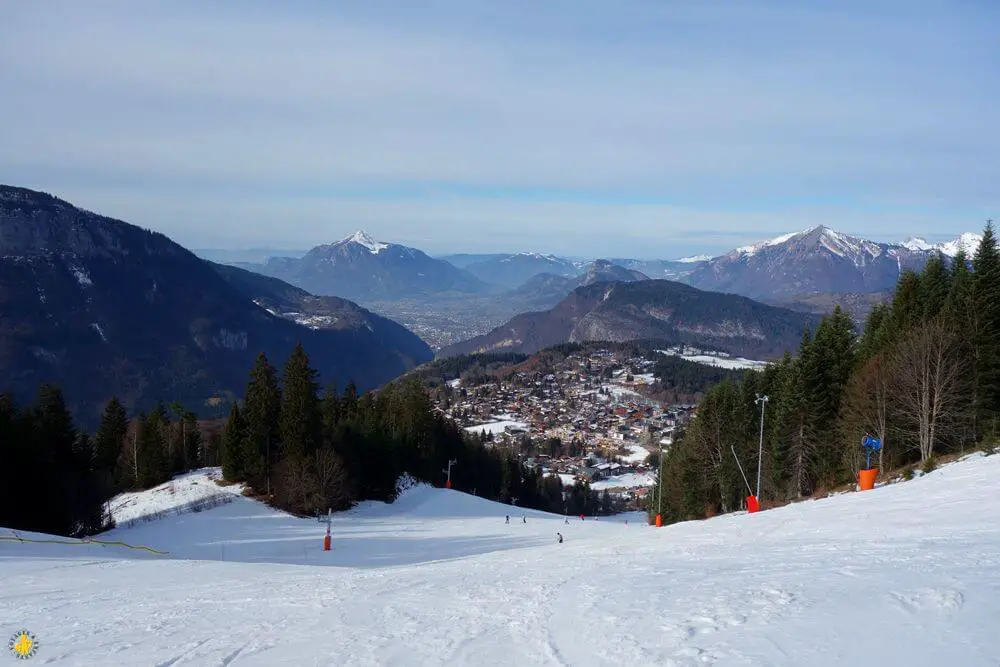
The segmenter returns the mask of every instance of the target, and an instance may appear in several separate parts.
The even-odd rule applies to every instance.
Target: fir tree
[[[245,437],[245,426],[238,405],[234,403],[224,429],[221,441],[221,463],[223,476],[226,480],[234,482],[245,480],[245,469],[243,461],[243,456],[245,449],[243,442]]]
[[[106,479],[110,486],[128,429],[128,418],[124,407],[117,397],[113,397],[107,404],[93,442],[94,456],[94,463],[96,471]]]
[[[973,258],[973,306],[979,319],[979,328],[976,339],[976,378],[980,417],[988,420],[991,436],[995,437],[997,415],[1000,411],[1000,255],[991,220],[986,225],[983,238]]]
[[[321,442],[322,429],[317,392],[316,371],[310,367],[308,358],[301,345],[297,344],[286,363],[282,380],[280,423],[281,452],[283,456],[304,457],[312,456]]]
[[[935,318],[945,307],[951,288],[951,276],[945,265],[943,256],[938,251],[925,265],[919,284],[921,305],[923,309],[923,318]]]
[[[242,414],[245,424],[242,459],[244,476],[249,485],[259,493],[265,493],[269,484],[269,473],[280,444],[278,436],[281,398],[275,369],[262,352],[257,358],[247,387]]]

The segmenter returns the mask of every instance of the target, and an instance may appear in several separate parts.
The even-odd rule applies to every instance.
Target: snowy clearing
[[[628,445],[627,447],[631,452],[626,456],[620,457],[623,461],[634,464],[644,462],[650,454],[648,450],[639,445]]]
[[[740,357],[733,358],[729,357],[723,357],[705,354],[689,355],[682,354],[675,350],[656,350],[656,352],[670,356],[677,356],[685,360],[705,365],[729,369],[763,369],[769,362],[756,360],[752,360]]]
[[[503,433],[507,428],[518,429],[527,429],[527,423],[511,420],[502,420],[466,427],[464,431],[474,434],[479,434],[484,431],[488,434],[492,434]]]
[[[169,557],[94,545],[57,545],[0,541],[0,629],[9,634],[22,627],[38,635],[40,664],[71,665],[563,665],[996,665],[1000,650],[1000,457],[978,455],[907,482],[795,504],[753,515],[735,514],[656,529],[618,518],[583,521],[529,511],[523,524],[520,510],[457,492],[421,486],[408,490],[396,504],[367,503],[334,518],[334,552],[320,551],[324,526],[314,520],[293,518],[242,497],[204,512],[171,516],[101,536],[170,550]]]
[[[639,488],[652,486],[655,480],[654,475],[650,474],[627,473],[627,474],[609,477],[605,479],[590,483],[591,490],[602,491],[606,489],[621,488]]]

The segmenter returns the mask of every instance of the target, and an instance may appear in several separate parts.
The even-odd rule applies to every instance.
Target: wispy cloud
[[[539,247],[593,255],[615,243],[618,254],[647,255],[726,243],[819,222],[883,237],[973,229],[1000,201],[1000,135],[995,128],[1000,51],[990,29],[1000,17],[994,4],[837,3],[835,11],[777,2],[707,3],[587,0],[407,3],[377,3],[131,3],[21,2],[0,28],[0,88],[14,93],[0,107],[0,181],[40,187],[175,236],[186,243],[308,245],[331,240],[361,225],[386,238],[416,241],[433,250]]]

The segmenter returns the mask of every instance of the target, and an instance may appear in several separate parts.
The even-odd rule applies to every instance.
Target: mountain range
[[[358,301],[370,301],[382,299],[395,299],[449,292],[473,294],[489,292],[491,287],[471,273],[442,260],[433,258],[421,251],[407,246],[377,241],[364,231],[359,231],[348,237],[334,243],[314,247],[301,257],[271,257],[261,264],[241,264],[240,267],[284,280],[317,295],[331,295]]]
[[[310,301],[310,295],[277,281],[263,282],[252,274],[208,263],[161,234],[80,209],[50,195],[22,188],[0,185],[0,392],[8,391],[20,402],[32,400],[41,381],[59,382],[77,418],[91,424],[108,398],[116,394],[130,411],[146,409],[158,400],[177,401],[202,415],[223,412],[225,403],[241,395],[254,359],[260,351],[280,366],[297,342],[302,343],[324,382],[353,380],[363,389],[378,386],[431,357],[429,347],[407,330],[344,300]],[[337,319],[324,328],[299,325],[289,311],[305,313],[311,308]]]
[[[703,263],[682,280],[687,283],[702,289],[738,294],[758,299],[791,300],[811,295],[835,293],[841,294],[881,292],[893,289],[901,273],[906,269],[919,270],[935,252],[954,257],[959,247],[973,252],[980,237],[974,234],[964,234],[953,242],[931,245],[916,239],[900,244],[875,242],[839,233],[823,225],[800,232],[787,234],[771,240],[737,249]]]
[[[550,310],[521,314],[486,334],[442,349],[437,356],[444,357],[470,353],[503,351],[530,353],[564,342],[650,340],[668,343],[692,343],[754,358],[773,358],[798,347],[804,329],[815,327],[818,316],[763,304],[741,296],[703,291],[677,282],[662,280],[644,280],[627,283],[597,283],[576,288],[563,300]]]

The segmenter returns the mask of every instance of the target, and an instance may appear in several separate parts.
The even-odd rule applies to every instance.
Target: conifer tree
[[[72,534],[74,527],[73,505],[73,480],[78,470],[74,456],[74,444],[77,438],[77,433],[62,393],[56,385],[42,384],[31,424],[32,445],[40,456],[39,467],[36,471],[40,487],[45,490],[41,493],[42,512],[41,531],[64,535]]]
[[[128,428],[128,418],[124,407],[117,397],[113,397],[106,406],[99,426],[93,441],[94,457],[95,470],[106,479],[110,487]]]
[[[1000,411],[1000,253],[991,220],[986,225],[983,238],[973,258],[973,305],[980,323],[976,338],[976,378],[980,417],[987,419],[991,437],[995,438],[997,415]]]
[[[230,415],[224,428],[221,444],[221,463],[223,476],[226,480],[234,482],[245,480],[245,468],[243,463],[245,427],[238,405],[234,403],[231,409]]]
[[[951,284],[951,276],[945,265],[943,257],[939,251],[929,259],[925,266],[919,282],[921,304],[924,318],[934,318],[944,309],[950,292]]]
[[[242,459],[244,476],[249,485],[260,494],[267,490],[269,472],[280,445],[279,437],[279,422],[281,398],[275,369],[262,352],[257,358],[247,387],[242,414],[245,424]]]
[[[319,408],[317,374],[310,366],[308,357],[300,344],[297,344],[285,365],[282,381],[280,424],[281,454],[287,457],[304,457],[312,455],[320,444],[322,429]]]
[[[170,478],[167,456],[165,431],[167,426],[166,410],[160,404],[142,420],[138,436],[137,449],[138,460],[137,464],[138,474],[137,485],[141,488],[146,489],[157,485]]]

